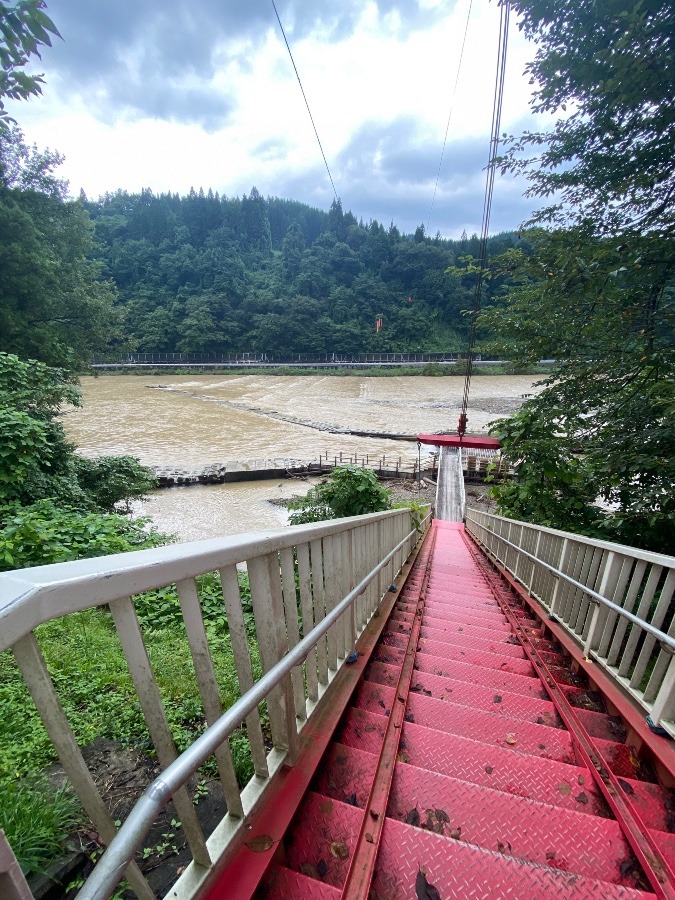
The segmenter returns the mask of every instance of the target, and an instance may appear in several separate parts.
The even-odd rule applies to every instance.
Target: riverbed
[[[418,376],[373,377],[222,375],[213,375],[105,376],[82,378],[83,407],[66,411],[63,420],[69,438],[84,455],[131,454],[147,465],[187,469],[231,461],[282,457],[313,462],[322,454],[382,458],[410,463],[417,458],[417,444],[376,438],[363,438],[334,432],[344,428],[360,431],[413,434],[456,429],[465,379],[457,376],[430,377]],[[305,492],[310,485],[304,481],[279,480],[208,486],[175,487],[155,492],[136,510],[152,517],[158,529],[176,534],[181,541],[283,527],[288,519],[284,508],[269,502]],[[485,432],[490,421],[516,411],[525,396],[537,391],[535,376],[477,376],[472,379],[469,409],[469,431]]]

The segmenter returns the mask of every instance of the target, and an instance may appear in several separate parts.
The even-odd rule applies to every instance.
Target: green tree
[[[494,349],[524,363],[546,356],[556,360],[550,379],[511,422],[496,423],[506,454],[527,476],[520,489],[499,488],[498,495],[503,513],[544,519],[561,528],[577,527],[651,549],[672,551],[675,540],[675,465],[675,371],[674,334],[675,248],[673,244],[675,117],[671,99],[675,85],[672,53],[675,13],[671,3],[616,0],[545,2],[538,0],[515,0],[523,30],[539,47],[529,71],[536,86],[534,109],[546,113],[570,110],[550,132],[528,133],[514,141],[503,167],[527,174],[530,196],[555,200],[535,213],[534,222],[550,226],[532,235],[533,252],[510,251],[509,264],[516,286],[505,305],[488,310],[481,323],[499,336]],[[604,499],[607,511],[602,515],[594,501]]]
[[[51,46],[51,35],[61,37],[54,24],[44,11],[46,4],[43,0],[23,0],[10,4],[4,0],[0,0],[0,129],[10,120],[4,106],[4,98],[22,100],[41,93],[42,75],[29,75],[23,70],[33,56],[40,58],[40,46]]]
[[[119,309],[115,305],[115,289],[101,278],[101,263],[94,259],[93,227],[81,203],[65,200],[65,184],[54,176],[54,168],[60,161],[59,155],[26,148],[22,134],[17,127],[0,129],[0,322],[0,350],[41,360],[52,365],[74,368],[88,365],[93,354],[104,351],[112,344],[121,342]]]
[[[86,460],[78,456],[67,440],[59,416],[65,405],[80,405],[80,394],[73,377],[66,370],[49,367],[35,360],[23,361],[16,356],[0,352],[0,523],[16,517],[19,509],[46,500],[74,511],[111,512],[117,503],[140,498],[157,483],[154,476],[131,457],[102,457],[94,461]]]
[[[390,494],[380,483],[372,470],[350,465],[335,468],[328,480],[311,489],[306,496],[288,503],[291,514],[289,518],[290,524],[295,525],[335,518],[359,515],[385,510],[391,508]]]

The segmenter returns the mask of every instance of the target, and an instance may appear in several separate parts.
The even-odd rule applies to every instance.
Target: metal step
[[[455,839],[531,862],[618,884],[625,882],[621,871],[632,863],[632,853],[616,821],[557,807],[554,811],[551,806],[531,799],[508,794],[401,763],[396,766],[387,815],[410,824],[413,816],[420,825],[444,835],[448,841]]]
[[[423,871],[426,883],[434,886],[441,898],[461,898],[465,900],[484,900],[491,898],[565,898],[601,900],[630,900],[640,898],[654,898],[652,894],[557,870],[550,866],[540,866],[444,837],[387,818],[384,829],[371,896],[377,900],[398,900],[420,896],[415,885]]]
[[[506,748],[412,724],[406,723],[403,729],[399,757],[414,766],[511,794],[594,815],[607,815],[607,809],[599,794],[590,772],[584,767],[539,757],[535,758],[510,747]],[[661,827],[662,819],[656,811],[650,818],[655,827]]]

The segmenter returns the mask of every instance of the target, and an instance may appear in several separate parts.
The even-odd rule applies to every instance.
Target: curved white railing
[[[302,727],[321,705],[322,696],[351,651],[388,587],[423,534],[413,526],[409,508],[262,533],[197,542],[0,574],[0,651],[11,649],[67,776],[99,834],[110,845],[117,830],[84,761],[43,658],[34,630],[47,621],[95,607],[108,605],[163,774],[149,788],[120,834],[109,857],[107,852],[84,887],[82,897],[107,897],[124,875],[139,898],[150,900],[154,894],[134,861],[127,865],[157,811],[172,797],[194,860],[171,895],[191,897],[211,865],[244,826],[245,817],[256,807],[281,765],[292,765]],[[208,729],[182,756],[178,756],[134,606],[134,595],[175,583],[194,667],[191,673],[198,685]],[[241,697],[227,712],[221,708],[218,685],[201,609],[197,576],[218,572]],[[215,756],[228,812],[207,841],[191,798],[184,784],[208,756]],[[256,776],[240,792],[227,736],[244,721]],[[257,646],[263,675],[255,684],[237,573],[244,563],[248,573]],[[258,703],[265,700],[270,729],[264,736]]]
[[[492,558],[498,562],[537,599],[583,648],[585,656],[604,668],[618,685],[638,702],[647,714],[650,728],[675,736],[675,557],[653,553],[518,521],[471,509],[466,514],[467,529]]]

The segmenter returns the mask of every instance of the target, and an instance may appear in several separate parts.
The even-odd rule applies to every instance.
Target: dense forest
[[[465,350],[469,322],[463,311],[470,309],[475,278],[470,266],[480,243],[475,235],[455,242],[426,236],[423,225],[412,235],[402,235],[394,223],[387,228],[376,221],[360,222],[336,200],[327,212],[291,200],[263,197],[254,186],[249,195],[234,199],[192,190],[189,195],[117,192],[95,201],[80,198],[95,225],[96,252],[104,262],[104,273],[117,288],[129,345],[138,351],[200,353],[235,351],[339,352]],[[523,241],[509,232],[492,238],[491,253],[499,253]],[[501,280],[490,280],[487,300],[500,292]]]

